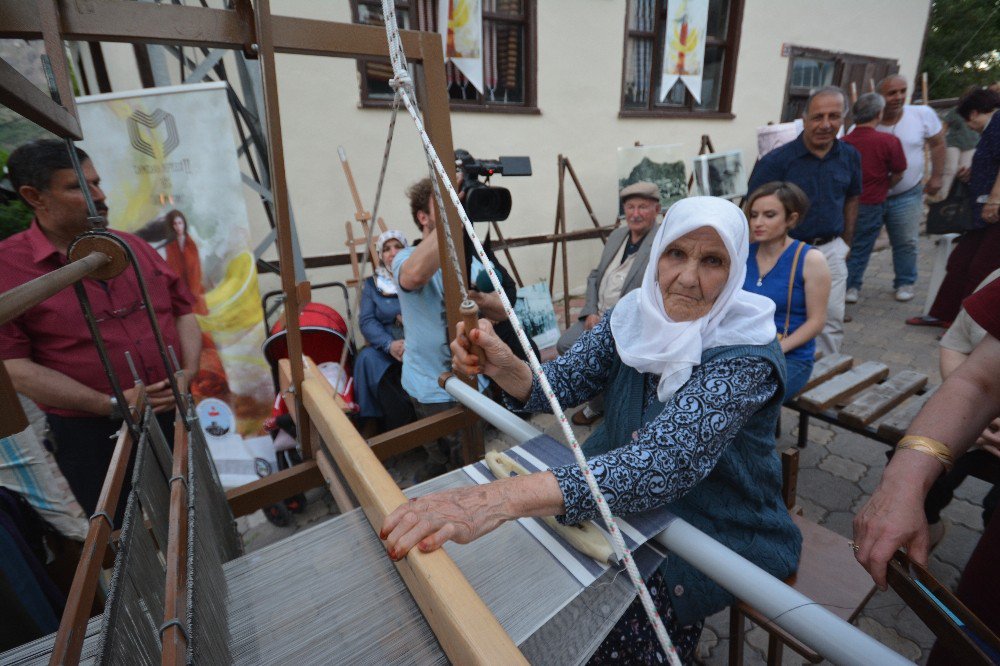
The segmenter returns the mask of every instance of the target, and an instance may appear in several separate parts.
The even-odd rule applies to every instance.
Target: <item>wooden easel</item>
[[[364,261],[365,253],[364,249],[365,239],[369,237],[372,214],[364,208],[350,165],[343,148],[339,146],[338,151],[341,162],[356,209],[354,218],[361,226],[361,237],[355,237],[352,221],[345,221],[347,239],[344,243],[348,248],[354,279],[347,284],[355,287],[358,297],[360,297],[361,281],[361,266]],[[379,248],[375,247],[374,240],[368,250],[368,256],[371,263],[372,275],[378,264]],[[381,216],[376,222],[381,233],[387,231],[387,227]],[[372,230],[372,236],[376,236]]]
[[[602,243],[606,243],[607,238],[614,226],[604,228],[598,220],[579,180],[568,158],[560,154],[557,159],[558,169],[558,190],[555,225],[552,240],[552,252],[550,266],[549,284],[550,298],[553,293],[557,254],[561,244],[563,292],[563,302],[565,325],[568,329],[570,325],[567,240],[572,238],[572,233],[567,231],[565,208],[565,190],[564,186],[565,174],[568,172],[595,228],[599,230],[603,230],[600,236]]]
[[[715,152],[714,147],[708,134],[703,134],[701,137],[701,142],[698,154],[700,156],[706,154],[710,154]],[[693,170],[688,181],[687,188],[689,195],[691,191],[696,177]]]

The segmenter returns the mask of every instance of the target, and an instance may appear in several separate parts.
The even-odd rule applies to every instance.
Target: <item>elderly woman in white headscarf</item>
[[[742,289],[748,252],[748,223],[738,207],[719,198],[699,197],[680,200],[669,211],[654,240],[641,287],[627,295],[564,355],[542,367],[562,406],[578,405],[605,390],[608,416],[583,446],[592,471],[614,514],[625,514],[665,505],[674,513],[779,578],[790,576],[796,569],[802,539],[781,499],[781,472],[773,435],[783,396],[785,366],[773,319],[773,302]],[[387,518],[381,533],[391,557],[399,559],[414,547],[428,552],[448,541],[467,543],[515,517],[553,515],[568,525],[597,517],[597,509],[579,469],[575,465],[426,496],[397,509]],[[700,635],[703,619],[734,602],[724,589],[672,554],[647,583],[680,655],[690,657]],[[452,345],[456,370],[486,373],[505,391],[511,405],[529,411],[547,411],[548,404],[528,366],[496,338],[484,320],[468,336],[483,349],[481,360],[469,352],[469,340],[462,332]],[[639,605],[634,604],[594,657],[600,661],[654,661],[658,645]]]

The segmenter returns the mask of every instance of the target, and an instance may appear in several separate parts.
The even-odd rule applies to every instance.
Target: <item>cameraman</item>
[[[405,345],[402,374],[402,385],[411,398],[418,418],[425,418],[455,406],[451,396],[438,385],[438,377],[450,369],[451,356],[448,346],[448,335],[442,272],[439,259],[437,225],[438,219],[430,178],[425,178],[413,184],[407,191],[412,216],[421,233],[420,243],[399,252],[393,262],[393,275],[399,287],[399,300],[405,325],[404,334]],[[461,448],[456,436],[450,435],[424,447],[428,454],[428,461],[417,474],[416,482],[431,478],[461,465]],[[511,348],[520,349],[498,294],[469,288],[469,297],[480,307],[480,316],[492,320],[506,342],[516,342]],[[474,256],[471,240],[463,233],[466,256],[464,275],[467,285],[474,285],[483,265]],[[486,249],[510,302],[516,300],[516,283],[497,262],[491,250]],[[480,378],[480,388],[485,387],[485,380]]]

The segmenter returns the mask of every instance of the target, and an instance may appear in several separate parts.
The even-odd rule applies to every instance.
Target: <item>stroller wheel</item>
[[[264,514],[268,521],[279,527],[286,527],[290,525],[292,521],[292,516],[290,510],[282,503],[276,503],[263,508]]]
[[[290,511],[295,514],[299,514],[305,511],[307,503],[306,497],[303,493],[299,493],[284,500],[284,506]]]

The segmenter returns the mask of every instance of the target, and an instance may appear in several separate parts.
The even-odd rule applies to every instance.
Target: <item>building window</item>
[[[484,93],[480,94],[453,64],[446,63],[446,77],[452,110],[515,111],[535,111],[535,42],[536,0],[483,0],[484,77]],[[384,106],[391,102],[394,93],[387,83],[392,74],[388,59],[358,58],[362,106]],[[397,18],[402,29],[435,31],[437,22],[437,0],[396,0]],[[383,26],[380,0],[352,0],[353,19],[356,23]]]
[[[808,97],[813,90],[832,85],[839,86],[849,97],[873,90],[878,81],[890,74],[898,71],[898,62],[894,60],[795,46],[789,48],[789,66],[784,104],[782,110],[781,122],[789,122],[802,116]]]
[[[626,13],[621,112],[621,116],[730,116],[734,78],[742,19],[743,0],[710,0],[709,4],[701,97],[701,103],[697,102],[681,81],[677,81],[662,100],[660,85],[666,25],[667,0],[628,0]]]

